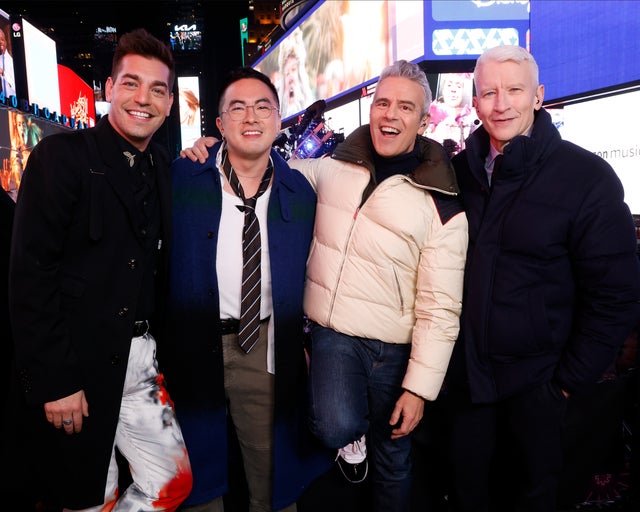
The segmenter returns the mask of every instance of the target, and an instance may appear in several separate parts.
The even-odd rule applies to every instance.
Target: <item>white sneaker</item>
[[[359,483],[365,480],[368,473],[368,466],[366,444],[366,439],[364,435],[359,439],[339,449],[336,460],[342,473],[347,480],[352,483]]]

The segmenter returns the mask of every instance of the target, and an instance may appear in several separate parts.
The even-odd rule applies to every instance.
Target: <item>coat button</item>
[[[119,355],[117,354],[116,354],[112,356],[111,360],[111,364],[114,366],[119,365],[121,360]]]
[[[118,316],[122,318],[126,317],[128,315],[129,311],[130,310],[126,307],[122,307],[118,312]]]
[[[208,232],[207,234],[207,238],[212,239],[214,237],[214,233],[212,232]]]
[[[135,258],[133,258],[128,261],[128,267],[132,270],[136,269],[137,267],[138,262],[137,261]]]

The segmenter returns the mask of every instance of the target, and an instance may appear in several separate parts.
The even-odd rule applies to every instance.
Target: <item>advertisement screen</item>
[[[183,24],[181,25],[175,24],[169,34],[169,40],[171,48],[174,52],[194,52],[201,51],[202,47],[202,33],[197,24]]]
[[[591,99],[564,106],[560,111],[560,121],[556,123],[563,138],[575,143],[604,158],[613,168],[621,180],[625,191],[625,200],[634,215],[640,214],[640,144],[637,134],[637,119],[640,119],[640,87],[639,89],[600,98]],[[594,120],[598,120],[607,129],[594,129]],[[611,122],[606,120],[616,120]]]
[[[481,54],[485,49],[500,45],[516,45],[528,47],[530,24],[530,0],[488,1],[450,0],[432,0],[428,3],[425,38],[427,50],[424,58],[431,60],[474,58]]]
[[[66,66],[58,65],[58,73],[60,88],[60,102],[61,108],[60,113],[65,115],[70,119],[75,120],[76,125],[80,122],[85,127],[91,127],[95,126],[96,120],[96,114],[94,98],[94,89],[85,82],[73,71]]]
[[[38,117],[16,110],[4,108],[0,108],[0,157],[1,161],[0,174],[0,183],[3,189],[8,192],[11,197],[16,200],[23,172],[31,152],[37,143],[49,134],[65,131],[69,129],[42,119]]]
[[[473,93],[473,73],[443,73],[429,78],[437,84],[433,94],[433,101],[430,108],[429,122],[424,131],[423,135],[439,142],[452,150],[448,153],[454,154],[464,149],[466,139],[480,124],[472,101]]]
[[[594,0],[579,2],[573,0],[533,1],[531,8],[531,51],[540,66],[540,80],[545,86],[545,101],[579,97],[587,93],[639,81],[640,77],[640,60],[638,56],[638,29],[640,17],[640,3],[636,0]]]
[[[16,85],[13,58],[13,50],[11,44],[9,21],[9,15],[0,9],[0,67],[2,71],[0,75],[0,94],[7,98],[11,96],[16,96]]]
[[[320,2],[316,9],[311,12],[274,47],[253,66],[269,76],[278,89],[283,119],[299,114],[318,99],[327,100],[359,87],[366,82],[370,82],[378,76],[383,67],[398,59],[414,60],[424,55],[423,27],[424,13],[423,2],[346,0],[340,1]]]
[[[201,135],[201,123],[200,94],[198,78],[196,75],[191,77],[178,77],[179,101],[179,112],[182,150],[192,146]]]
[[[56,45],[55,41],[36,28],[23,18],[22,18],[25,61],[29,103],[38,105],[40,109],[48,108],[50,112],[60,112],[60,100]]]

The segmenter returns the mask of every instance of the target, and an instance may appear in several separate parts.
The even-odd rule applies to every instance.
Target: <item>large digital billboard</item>
[[[269,76],[278,89],[281,101],[281,112],[284,120],[291,118],[319,99],[331,100],[352,92],[375,81],[384,67],[399,59],[437,63],[430,72],[443,72],[451,62],[472,62],[487,48],[502,44],[514,44],[527,47],[529,38],[529,0],[515,0],[507,2],[455,0],[396,1],[392,0],[332,0],[318,2],[263,56],[253,66]]]
[[[22,177],[28,158],[36,144],[46,136],[53,133],[69,130],[61,125],[44,120],[39,117],[18,110],[0,107],[0,185],[10,196],[14,201],[16,200]]]
[[[169,33],[169,43],[173,52],[180,53],[198,52],[202,50],[202,31],[200,26],[195,23],[183,23],[181,24],[173,24]]]
[[[96,113],[94,97],[94,89],[81,79],[74,71],[67,67],[62,65],[58,65],[58,73],[60,88],[60,114],[64,114],[70,120],[70,124],[75,127],[81,122],[83,127],[93,127],[96,123]]]
[[[331,98],[357,88],[363,84],[376,78],[383,67],[398,59],[414,60],[424,55],[424,19],[423,2],[350,0],[340,1],[321,2],[274,47],[252,66],[269,76],[278,89],[281,102],[281,112],[284,119],[300,113],[317,100]]]
[[[199,80],[197,76],[189,76],[187,77],[178,77],[178,82],[179,100],[178,104],[180,124],[181,140],[181,147],[184,149],[192,146],[201,135],[201,119],[200,96]]]
[[[528,48],[530,8],[530,0],[492,1],[482,0],[478,1],[464,0],[433,0],[424,3],[427,10],[427,16],[425,36],[427,51],[424,56],[428,60],[450,60],[475,58],[488,48],[501,45],[518,45]]]
[[[54,40],[38,29],[22,17],[22,35],[24,47],[24,56],[28,93],[28,100],[30,104],[35,104],[41,109],[47,108],[51,112],[60,113],[60,102],[56,44]]]
[[[0,9],[0,93],[6,98],[16,95],[16,85],[13,58],[13,49],[11,43],[9,20],[9,15]]]
[[[621,180],[625,191],[625,199],[633,214],[640,215],[640,144],[638,140],[637,121],[640,117],[640,85],[635,90],[623,91],[615,94],[593,97],[564,106],[557,114],[560,120],[557,124],[563,139],[571,141],[600,156],[609,162]],[[606,130],[597,128],[605,126]]]
[[[592,92],[640,81],[640,60],[638,56],[638,29],[640,21],[640,2],[636,0],[594,0],[579,2],[572,0],[546,0],[531,3],[531,51],[540,66],[540,80],[545,86],[545,101],[570,99]]]

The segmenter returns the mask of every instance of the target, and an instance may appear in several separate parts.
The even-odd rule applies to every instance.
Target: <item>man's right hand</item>
[[[209,155],[208,148],[213,146],[219,139],[212,137],[202,137],[197,139],[192,147],[181,150],[180,155],[181,158],[188,158],[194,162],[198,161],[204,164]]]
[[[83,389],[60,400],[44,403],[44,409],[47,420],[49,422],[58,429],[63,428],[67,434],[79,433],[82,430],[83,418],[89,416],[88,405]]]

